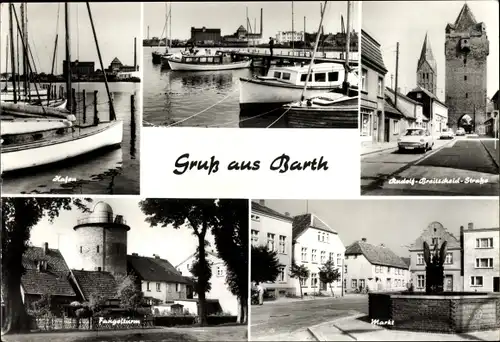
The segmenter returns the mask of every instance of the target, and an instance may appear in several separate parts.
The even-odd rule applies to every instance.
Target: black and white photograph
[[[170,199],[47,197],[3,197],[2,203],[2,340],[20,342],[55,341],[248,341],[248,301],[249,201],[245,199]]]
[[[139,194],[139,142],[142,111],[140,56],[137,50],[141,37],[141,3],[104,3],[1,3],[1,24],[1,138],[2,194]]]
[[[251,300],[250,335],[253,341],[497,341],[499,332],[500,282],[500,253],[499,203],[498,199],[436,199],[296,200],[251,200]]]
[[[300,128],[358,128],[358,98],[360,1],[276,1],[270,2],[163,2],[144,4],[143,40],[144,80],[144,127]]]
[[[474,196],[499,196],[499,167],[500,153],[498,136],[499,40],[498,1],[367,1],[362,3],[362,44],[361,63],[362,93],[360,106],[361,164],[361,195]]]

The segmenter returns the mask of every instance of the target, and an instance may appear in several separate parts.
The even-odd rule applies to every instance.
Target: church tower
[[[437,71],[437,64],[434,58],[427,34],[426,33],[424,40],[420,56],[417,67],[417,85],[427,90],[436,95]]]
[[[446,97],[445,102],[448,107],[449,127],[456,129],[461,126],[467,131],[481,133],[481,126],[486,119],[487,93],[487,57],[489,53],[489,42],[487,37],[485,24],[476,20],[468,5],[464,4],[454,24],[447,24],[446,29],[445,51],[446,65]]]

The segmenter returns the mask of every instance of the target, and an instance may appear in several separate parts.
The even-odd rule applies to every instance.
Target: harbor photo
[[[1,43],[2,51],[0,95],[1,105],[1,148],[2,194],[139,194],[139,144],[142,109],[141,76],[137,47],[140,42],[141,4],[88,3],[1,3]]]
[[[356,1],[285,1],[279,2],[217,3],[213,2],[171,2],[145,3],[143,27],[144,95],[143,126],[148,127],[306,128],[358,128],[359,30],[360,3]]]
[[[361,167],[361,195],[474,196],[499,196],[499,166],[500,156],[498,110],[499,70],[498,17],[492,13],[498,13],[498,2],[482,1],[407,1],[385,2],[370,1],[363,3],[361,67],[362,71],[362,93],[360,105]],[[391,21],[381,20],[381,16],[395,18]]]

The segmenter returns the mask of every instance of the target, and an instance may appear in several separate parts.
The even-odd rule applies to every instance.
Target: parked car
[[[428,150],[432,149],[434,144],[434,140],[432,136],[428,130],[421,128],[408,128],[405,132],[398,140],[398,147],[400,152],[407,150],[419,150],[424,153]]]
[[[440,135],[440,139],[454,139],[455,136],[452,130],[450,129],[446,130],[443,130]]]
[[[458,128],[456,132],[456,136],[465,136],[466,134],[465,129],[461,127],[459,128]]]

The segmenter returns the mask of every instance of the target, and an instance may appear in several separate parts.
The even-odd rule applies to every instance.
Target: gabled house
[[[293,217],[292,235],[293,237],[293,262],[299,266],[303,265],[307,267],[310,273],[308,279],[291,279],[296,295],[300,295],[300,287],[302,287],[302,293],[306,295],[310,294],[319,293],[326,295],[333,295],[338,296],[342,295],[343,263],[345,247],[336,231],[314,214],[309,213]],[[326,284],[320,281],[319,274],[320,270],[327,260],[332,260],[340,275],[339,280],[330,284]]]
[[[422,104],[423,108],[423,114],[427,120],[428,124],[426,128],[430,131],[433,136],[439,136],[442,131],[448,128],[448,108],[443,102],[438,99],[438,97],[426,89],[418,85],[416,88],[410,91],[407,95],[409,98]]]
[[[210,262],[211,266],[212,275],[210,279],[211,286],[211,290],[206,293],[206,298],[210,300],[218,300],[223,312],[224,311],[236,316],[238,313],[238,304],[237,297],[231,293],[226,281],[226,268],[223,260],[215,253],[207,250],[206,253],[207,260]],[[190,270],[196,259],[196,253],[193,253],[175,267],[184,276],[190,276],[191,274]],[[196,299],[196,294],[193,295]]]
[[[79,296],[78,300],[81,302],[87,302],[94,296],[100,296],[104,298],[108,301],[108,304],[112,304],[119,305],[119,302],[117,290],[117,282],[114,276],[110,272],[100,271],[70,270],[69,278],[73,287]]]
[[[385,92],[386,99],[390,99],[391,104],[401,112],[404,116],[407,122],[406,126],[408,126],[404,128],[422,127],[424,126],[424,122],[428,122],[428,119],[424,117],[423,112],[423,107],[421,103],[414,100],[401,93],[399,90],[397,92],[387,86]]]
[[[390,249],[382,245],[375,245],[368,243],[366,239],[362,239],[353,243],[347,247],[345,253],[346,289],[349,293],[360,289],[364,291],[367,287],[370,292],[379,291],[401,291],[406,289],[410,279],[408,265]]]

